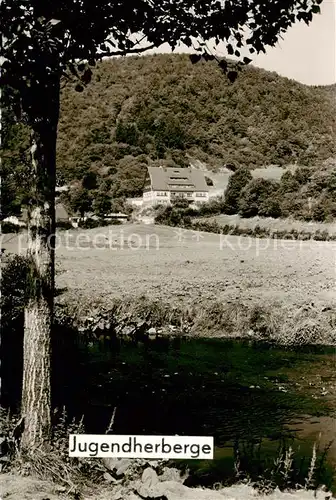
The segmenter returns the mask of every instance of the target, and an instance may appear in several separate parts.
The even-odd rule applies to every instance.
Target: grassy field
[[[336,294],[335,285],[335,253],[336,243],[328,242],[257,239],[240,236],[223,236],[160,226],[130,224],[89,230],[74,230],[59,232],[57,255],[57,287],[67,288],[66,296],[77,302],[91,300],[108,305],[114,297],[135,296],[142,295],[176,305],[184,305],[214,301],[241,301],[253,304],[279,304],[298,307],[313,303],[319,307],[335,305]],[[7,253],[23,252],[26,247],[26,236],[2,235],[2,246]]]

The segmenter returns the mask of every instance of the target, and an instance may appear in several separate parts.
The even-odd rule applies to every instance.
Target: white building
[[[194,168],[172,168],[162,167],[148,167],[143,194],[143,204],[149,206],[154,206],[160,204],[171,204],[174,200],[181,199],[189,200],[193,205],[199,205],[209,200],[209,189],[206,182],[205,177],[203,172]]]
[[[142,207],[143,203],[143,197],[137,197],[133,198],[128,198],[127,197],[126,202],[133,207]]]

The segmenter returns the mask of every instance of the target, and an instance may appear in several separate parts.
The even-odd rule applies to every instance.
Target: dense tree
[[[111,199],[108,193],[104,191],[100,190],[97,194],[94,201],[94,210],[97,215],[101,217],[102,217],[112,210],[111,209],[112,204]]]
[[[31,186],[30,181],[29,154],[28,150],[29,146],[29,134],[26,126],[18,121],[10,108],[6,107],[2,109],[1,120],[1,149],[1,214],[1,218],[11,215],[19,215],[21,211],[21,204],[26,201]]]
[[[274,196],[276,190],[272,190],[270,195],[263,200],[261,200],[258,210],[258,215],[265,217],[271,217],[276,218],[281,217],[282,213],[281,206],[281,204],[278,198],[279,197]]]
[[[12,94],[16,110],[23,109],[31,130],[31,150],[32,174],[35,190],[29,208],[30,297],[25,312],[24,359],[22,410],[25,423],[22,446],[31,450],[48,442],[51,428],[50,367],[50,340],[53,315],[54,279],[55,188],[56,182],[56,144],[60,96],[61,76],[71,74],[77,79],[76,90],[80,91],[91,80],[92,72],[86,63],[93,64],[105,55],[126,54],[137,49],[139,37],[145,40],[142,50],[168,42],[174,48],[179,40],[191,47],[194,39],[206,39],[225,40],[229,53],[240,57],[240,49],[247,43],[251,53],[265,51],[265,45],[275,45],[280,34],[288,29],[296,20],[311,21],[314,13],[319,12],[320,0],[303,0],[265,2],[260,0],[245,0],[241,3],[197,0],[161,1],[143,0],[114,2],[103,0],[98,5],[90,0],[76,1],[3,0],[0,9],[3,36],[1,48],[2,64],[1,84],[19,92],[19,98]],[[219,61],[231,82],[235,80],[237,74],[227,67],[226,61]],[[193,55],[194,63],[199,59],[199,55]]]
[[[241,192],[239,202],[239,214],[244,217],[252,217],[257,215],[270,216],[278,216],[281,208],[276,204],[270,203],[270,198],[273,198],[272,202],[274,202],[274,196],[278,188],[278,184],[276,182],[261,178],[253,179],[245,186]]]
[[[247,168],[241,168],[236,170],[230,178],[225,193],[225,212],[229,214],[234,214],[238,212],[239,204],[241,193],[244,188],[252,179],[252,174]]]
[[[295,192],[299,189],[300,185],[298,180],[294,177],[293,173],[289,171],[285,171],[281,178],[280,192],[284,193],[288,193]]]
[[[88,172],[88,173],[83,176],[82,183],[82,187],[87,190],[93,190],[97,188],[97,175],[95,172],[91,171]]]
[[[312,170],[307,167],[300,167],[296,169],[293,175],[294,180],[298,182],[299,185],[302,185],[307,184],[307,183],[309,180],[312,172],[310,171]]]
[[[82,218],[84,217],[86,213],[92,210],[93,201],[91,193],[85,188],[80,186],[76,189],[72,190],[69,194],[68,199],[68,204],[74,214],[79,213]]]
[[[304,213],[304,218],[308,220],[312,220],[320,222],[334,222],[336,215],[336,203],[335,198],[331,198],[326,195],[326,193],[324,193],[309,203],[309,211],[306,210]],[[307,208],[308,203],[306,203]]]

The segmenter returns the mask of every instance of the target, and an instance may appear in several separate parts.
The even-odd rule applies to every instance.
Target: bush
[[[223,198],[215,198],[206,203],[202,204],[199,209],[198,214],[202,216],[207,215],[214,215],[222,213],[225,209],[225,203]]]
[[[336,217],[336,203],[331,200],[325,196],[321,196],[318,200],[312,209],[311,218],[315,221],[324,222],[324,221],[332,219]]]
[[[318,241],[328,241],[329,239],[329,234],[327,230],[322,230],[324,231],[317,230],[313,236],[313,240]]]
[[[64,230],[68,230],[73,228],[73,227],[70,221],[57,221],[56,224],[56,228]]]
[[[228,185],[224,195],[225,199],[225,213],[230,214],[234,214],[238,212],[240,195],[243,189],[252,179],[252,175],[250,171],[246,168],[240,168],[232,174],[232,175],[229,179]]]
[[[78,223],[78,227],[82,229],[88,229],[95,228],[99,226],[99,224],[97,220],[89,219],[84,220],[80,220]]]
[[[165,206],[161,205],[156,208],[155,223],[160,224],[166,224],[170,217],[171,211],[172,213],[172,207],[170,206]]]
[[[187,209],[189,207],[190,201],[186,199],[182,198],[178,198],[172,201],[172,206],[175,208]]]
[[[185,228],[187,228],[187,229],[192,227],[192,221],[190,216],[184,216],[182,221],[184,229]]]
[[[79,228],[86,229],[91,229],[101,227],[101,221],[96,219],[89,218],[84,221],[79,221],[78,226]]]
[[[26,300],[26,285],[27,275],[29,268],[29,260],[25,257],[20,255],[16,255],[10,257],[2,272],[1,283],[2,290],[1,299],[2,326],[7,325],[13,320],[17,319],[23,311]]]
[[[182,220],[182,215],[181,211],[175,210],[173,209],[168,220],[168,222],[170,225],[177,226]]]
[[[13,224],[9,222],[2,222],[1,225],[1,232],[5,234],[6,233],[19,233],[22,228],[22,227],[15,224]]]
[[[196,209],[191,207],[187,207],[189,208],[185,209],[184,214],[185,216],[194,217],[199,215],[199,210]]]
[[[1,300],[1,348],[0,352],[1,360],[1,402],[0,406],[16,408],[15,406],[20,397],[21,393],[23,353],[24,308],[27,301],[27,277],[29,269],[29,260],[25,257],[16,255],[10,258],[8,262],[4,267],[2,273],[1,285],[2,289]]]
[[[100,222],[100,226],[115,225],[119,225],[123,224],[123,222],[117,219],[112,219],[108,220],[104,219],[100,219],[99,224]]]

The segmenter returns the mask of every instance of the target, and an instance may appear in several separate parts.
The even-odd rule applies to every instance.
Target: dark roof
[[[148,167],[148,172],[150,177],[152,189],[156,191],[174,191],[178,190],[189,191],[201,191],[208,192],[208,187],[206,183],[205,177],[203,172],[194,168],[182,168],[160,167]]]

